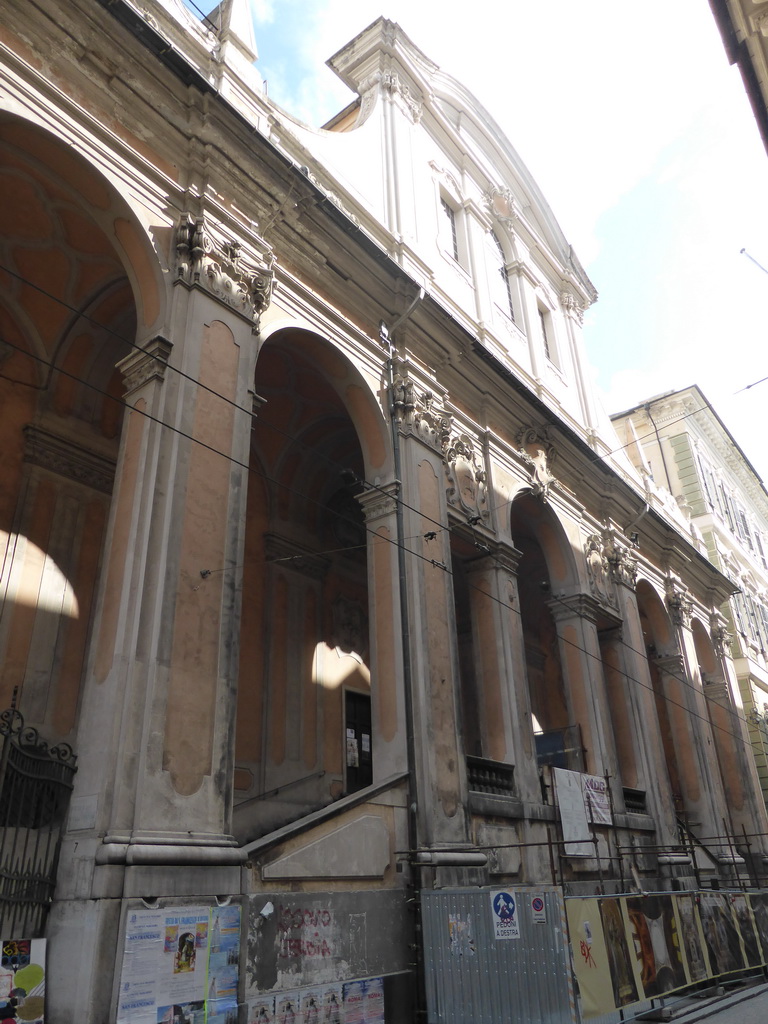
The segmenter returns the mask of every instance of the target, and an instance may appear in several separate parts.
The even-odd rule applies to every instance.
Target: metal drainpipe
[[[388,328],[383,321],[380,325],[380,339],[388,345],[387,380],[394,467],[397,486],[396,517],[403,674],[406,727],[406,745],[409,787],[408,798],[409,802],[407,818],[408,826],[409,849],[414,852],[420,848],[420,841],[418,821],[419,799],[414,727],[412,668],[404,539],[402,463],[394,395],[394,334],[424,298],[424,289],[420,288],[418,294],[403,314]],[[416,972],[416,1020],[424,1018],[426,1014],[423,944],[419,891],[421,887],[421,868],[409,859],[409,868],[412,873],[411,887],[415,898],[413,903],[415,915],[414,925]]]

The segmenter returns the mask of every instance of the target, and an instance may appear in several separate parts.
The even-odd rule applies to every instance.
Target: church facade
[[[64,820],[5,809],[16,861],[0,869],[9,879],[46,831],[61,827],[50,898],[33,926],[21,888],[4,880],[3,919],[47,941],[47,1020],[161,1020],[178,1005],[220,1021],[316,1009],[361,994],[393,1021],[411,1019],[433,956],[420,918],[424,894],[566,885],[574,895],[762,880],[767,827],[721,608],[733,591],[677,504],[649,489],[593,397],[581,339],[583,314],[597,294],[522,160],[471,93],[431,62],[396,24],[379,18],[329,61],[355,99],[322,130],[308,129],[270,101],[260,83],[248,3],[235,0],[201,21],[176,0],[49,0],[33,8],[12,0],[1,15],[0,122],[4,208],[0,273],[0,529],[3,538],[0,685],[7,743],[28,728],[77,768]],[[567,846],[565,781],[588,791],[588,852]],[[168,976],[146,980],[165,956]]]

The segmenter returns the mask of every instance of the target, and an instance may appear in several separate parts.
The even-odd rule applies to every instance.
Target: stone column
[[[402,478],[403,536],[399,541],[405,545],[405,584],[409,617],[411,684],[416,763],[420,841],[427,845],[468,844],[466,763],[459,739],[458,660],[445,477],[442,447],[450,428],[450,420],[437,406],[433,391],[420,388],[402,372],[395,376],[394,406],[398,422]]]
[[[401,610],[398,559],[398,537],[396,517],[397,484],[391,484],[365,491],[358,498],[366,517],[369,612],[369,630],[372,709],[374,782],[407,769],[406,720],[401,641]]]
[[[662,672],[666,699],[681,780],[686,816],[696,835],[701,836],[715,859],[730,863],[730,854],[722,840],[707,841],[707,837],[722,836],[728,813],[719,769],[706,700],[703,692],[691,623],[692,603],[685,588],[670,577],[666,583],[667,594],[666,601],[680,655],[658,659],[657,664]]]
[[[524,644],[516,576],[520,553],[515,548],[494,544],[491,554],[479,558],[469,564],[467,571],[470,588],[475,669],[478,687],[479,713],[483,756],[515,766],[515,791],[525,802],[540,802],[541,796],[534,748],[529,694],[525,667]]]
[[[754,758],[751,752],[751,742],[742,707],[738,681],[729,651],[729,638],[724,619],[716,611],[710,618],[710,637],[721,680],[703,678],[704,695],[709,703],[710,714],[730,816],[729,826],[734,830],[736,842],[743,841],[744,832],[758,836],[749,840],[753,852],[764,856],[768,851],[766,836],[768,832],[768,820]]]
[[[548,604],[557,628],[570,724],[579,724],[581,731],[581,739],[584,750],[584,769],[587,773],[616,778],[616,758],[607,707],[607,701],[601,654],[596,625],[599,603],[588,594],[578,594],[570,597],[551,599]]]
[[[609,571],[614,584],[621,626],[604,639],[606,684],[616,736],[617,754],[623,785],[645,792],[647,810],[656,822],[658,844],[676,845],[678,841],[675,808],[657,716],[654,693],[635,590],[637,565],[627,546],[610,531],[604,538]],[[623,806],[623,795],[613,791],[616,806]],[[623,750],[631,753],[631,764],[626,764],[621,755]]]

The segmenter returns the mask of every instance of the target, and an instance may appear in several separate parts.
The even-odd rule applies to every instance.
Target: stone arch
[[[0,185],[5,201],[0,256],[0,405],[4,410],[0,444],[0,470],[4,483],[0,497],[0,527],[4,554],[0,584],[4,608],[0,623],[0,706],[7,706],[14,693],[24,717],[50,739],[73,739],[78,717],[82,679],[113,486],[122,419],[122,377],[117,367],[141,334],[149,332],[163,315],[161,266],[144,229],[116,188],[73,146],[28,119],[0,111]]]
[[[675,636],[674,626],[662,599],[650,582],[641,579],[637,585],[637,601],[659,728],[667,771],[677,812],[681,815],[693,816],[694,809],[702,797],[701,785],[697,765],[688,708],[689,703],[686,688],[690,684],[686,677],[684,663]]]
[[[368,568],[370,539],[360,498],[391,478],[391,454],[385,419],[367,383],[333,344],[302,328],[286,327],[272,332],[259,350],[255,378],[258,410],[253,423],[245,546],[243,621],[247,626],[241,649],[238,715],[235,828],[245,839],[370,783],[375,769],[375,674],[371,655]],[[277,791],[269,802],[260,798],[260,793]]]
[[[572,593],[578,584],[578,574],[572,549],[563,527],[551,506],[525,489],[513,499],[510,510],[510,530],[514,547],[521,553],[516,573],[525,657],[526,673],[539,762],[576,770],[584,768],[581,739],[573,743],[580,724],[568,679],[567,656],[559,639],[555,605],[562,601],[566,592]]]
[[[743,741],[740,721],[730,692],[728,680],[723,670],[722,659],[718,656],[708,630],[700,619],[692,618],[691,628],[701,681],[721,776],[729,808],[733,811],[741,811],[745,802],[745,794],[741,753],[740,748]]]

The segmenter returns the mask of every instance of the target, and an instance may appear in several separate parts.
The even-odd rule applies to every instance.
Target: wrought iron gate
[[[25,725],[22,715],[14,708],[0,712],[0,736],[2,740],[0,759],[0,928],[3,937],[35,938],[42,936],[48,908],[54,892],[61,837],[76,770],[76,758],[70,746],[63,742],[50,748],[34,728]]]

